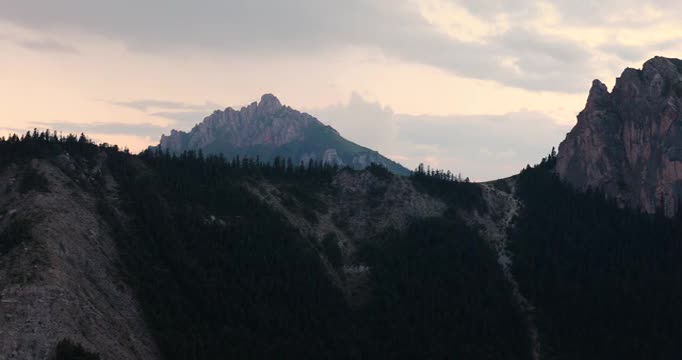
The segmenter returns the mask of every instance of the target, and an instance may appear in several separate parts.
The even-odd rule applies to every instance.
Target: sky
[[[513,175],[526,165],[536,163],[565,137],[583,106],[593,78],[599,78],[610,87],[625,67],[641,68],[642,63],[655,55],[682,57],[681,3],[668,1],[604,0],[598,2],[513,0],[487,0],[207,0],[203,1],[143,0],[98,1],[94,0],[0,0],[0,134],[37,128],[86,133],[98,141],[113,143],[136,151],[158,143],[160,135],[173,129],[188,130],[215,109],[238,108],[273,92],[284,104],[311,114],[338,129],[344,137],[377,150],[411,168],[422,162],[482,181]]]

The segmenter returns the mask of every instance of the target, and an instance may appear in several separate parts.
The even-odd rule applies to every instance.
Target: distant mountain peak
[[[191,150],[201,150],[205,153],[220,153],[228,157],[239,156],[257,157],[268,162],[275,157],[290,158],[295,162],[322,161],[328,163],[360,169],[375,163],[383,165],[393,172],[404,175],[409,174],[409,170],[382,156],[376,151],[363,147],[345,139],[333,128],[324,124],[312,116],[282,105],[278,98],[271,94],[263,94],[260,100],[238,110],[228,108],[223,111],[217,109],[189,132],[172,130],[170,135],[161,137],[160,145],[161,149],[176,153]]]
[[[669,216],[675,212],[682,197],[682,60],[662,57],[654,57],[643,64],[641,70],[629,68],[625,69],[610,92],[601,81],[595,80],[592,85],[585,108],[578,116],[578,122],[560,145],[557,161],[557,173],[566,181],[581,189],[594,188],[603,190],[622,204],[640,208],[650,213],[662,208]]]
[[[262,94],[259,104],[258,102],[258,107],[261,113],[273,113],[279,110],[283,107],[281,103],[277,97],[272,94]]]

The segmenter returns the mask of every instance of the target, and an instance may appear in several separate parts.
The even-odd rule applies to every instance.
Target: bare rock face
[[[265,161],[270,161],[276,156],[292,159],[296,164],[313,160],[343,166],[350,166],[360,170],[374,163],[382,164],[392,171],[401,175],[409,174],[408,170],[396,163],[382,156],[377,152],[346,140],[334,129],[308,114],[297,111],[287,106],[283,106],[273,94],[264,94],[260,100],[238,110],[230,108],[215,111],[189,132],[185,132],[173,130],[169,136],[162,136],[159,147],[163,150],[178,153],[190,150],[200,150],[208,154],[222,154],[229,158],[236,156],[258,158]]]
[[[254,102],[238,111],[231,108],[216,111],[204,119],[203,123],[195,126],[189,134],[173,130],[170,136],[162,136],[160,147],[176,152],[192,149],[203,149],[217,142],[226,142],[236,148],[258,145],[272,145],[279,146],[304,138],[303,130],[313,124],[322,124],[310,115],[299,113],[282,105],[276,97],[270,94],[262,95],[260,102]]]
[[[98,214],[98,200],[83,188],[92,186],[90,178],[101,172],[100,166],[85,168],[64,154],[58,161],[34,160],[28,165],[12,165],[0,171],[0,183],[3,187],[3,195],[0,199],[0,240],[5,241],[0,248],[0,359],[52,359],[58,341],[69,339],[84,346],[88,351],[100,353],[102,359],[149,360],[160,359],[160,353],[143,318],[142,310],[120,269],[121,259],[110,228]],[[48,181],[46,191],[20,192],[17,184],[27,171],[35,171]],[[107,193],[114,194],[117,186],[111,176],[104,176]],[[106,195],[107,200],[116,203],[115,195]]]
[[[636,207],[650,213],[662,208],[668,216],[677,212],[682,194],[682,60],[656,57],[645,63],[642,70],[627,68],[618,79],[610,94],[603,83],[595,79],[585,108],[578,116],[578,122],[559,147],[556,170],[562,179],[582,190],[589,188],[600,189],[618,200],[621,205]]]

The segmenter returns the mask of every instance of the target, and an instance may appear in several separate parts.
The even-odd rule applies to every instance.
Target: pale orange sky
[[[75,131],[82,128],[94,138],[138,150],[158,142],[159,135],[171,127],[187,130],[217,107],[238,107],[258,99],[262,93],[275,93],[284,104],[309,112],[340,130],[343,135],[413,166],[423,160],[482,179],[505,175],[545,154],[516,154],[513,142],[499,149],[499,130],[470,150],[483,165],[465,162],[473,154],[449,152],[446,141],[437,147],[425,140],[418,144],[402,134],[377,140],[366,134],[358,120],[373,121],[370,114],[356,113],[371,104],[388,116],[386,121],[428,122],[434,126],[449,126],[448,122],[481,120],[481,126],[498,126],[492,118],[512,118],[516,127],[535,126],[542,120],[544,139],[515,135],[519,144],[539,141],[544,147],[559,143],[583,106],[592,79],[601,78],[609,87],[625,67],[637,67],[654,55],[680,57],[682,26],[677,22],[680,7],[659,1],[606,1],[583,8],[569,1],[518,1],[511,7],[507,1],[403,0],[350,0],[335,12],[332,1],[295,0],[269,17],[268,9],[279,2],[259,0],[247,5],[236,1],[179,2],[175,7],[156,0],[142,6],[129,0],[95,7],[80,1],[0,1],[0,133],[56,124],[59,130]],[[281,24],[273,23],[281,11],[294,20]],[[513,114],[535,114],[527,122]],[[225,16],[211,18],[214,12]],[[230,28],[234,21],[244,22]]]

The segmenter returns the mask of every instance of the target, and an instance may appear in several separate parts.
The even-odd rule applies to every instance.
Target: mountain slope
[[[408,177],[398,176],[377,165],[359,171],[316,163],[308,167],[291,167],[282,162],[265,163],[243,158],[232,160],[190,152],[175,156],[150,150],[136,156],[109,146],[96,146],[85,139],[37,134],[0,140],[0,180],[6,194],[0,200],[0,326],[0,359],[18,357],[46,358],[65,337],[108,359],[305,358],[346,359],[389,358],[540,359],[673,358],[682,351],[676,335],[681,334],[682,258],[682,217],[670,218],[623,209],[597,191],[580,192],[561,182],[554,171],[556,159],[553,155],[515,177],[485,184],[454,181],[443,172],[417,170]]]
[[[610,94],[605,85],[596,79],[592,85],[585,109],[579,114],[577,124],[560,145],[556,169],[561,178],[580,189],[601,189],[624,205],[640,208],[650,213],[661,207],[669,217],[678,211],[678,203],[682,197],[682,60],[656,57],[644,63],[642,70],[626,69],[617,80]]]
[[[0,207],[11,220],[39,219],[29,226],[30,238],[13,236],[22,233],[5,223],[0,224],[0,269],[16,275],[0,277],[2,309],[0,348],[10,354],[17,349],[19,356],[47,358],[59,340],[68,338],[107,359],[211,359],[215,358],[282,359],[318,358],[335,359],[398,358],[530,359],[527,330],[494,254],[474,228],[465,222],[459,212],[487,212],[478,184],[445,180],[443,175],[419,173],[404,178],[375,165],[361,171],[318,164],[291,168],[282,163],[265,164],[249,159],[228,161],[216,156],[200,157],[192,153],[173,157],[153,151],[133,155],[73,137],[62,139],[40,134],[0,142],[0,168],[11,186]],[[57,273],[59,281],[49,280]]]
[[[670,218],[660,215],[641,214],[638,210],[620,208],[615,200],[595,191],[580,192],[560,180],[553,170],[555,158],[550,158],[538,166],[524,170],[517,178],[517,196],[524,204],[508,236],[514,256],[513,272],[522,292],[535,307],[535,316],[539,331],[543,357],[549,359],[668,359],[678,357],[682,350],[678,336],[682,331],[682,308],[678,305],[682,295],[682,246],[682,217]]]
[[[106,158],[99,157],[87,163],[64,154],[49,158],[22,159],[16,156],[11,163],[0,161],[0,182],[3,194],[0,198],[0,315],[0,359],[49,359],[54,352],[57,342],[67,338],[81,344],[87,349],[105,354],[104,359],[159,359],[160,354],[144,319],[140,305],[121,268],[121,256],[112,232],[98,210],[102,202],[116,203],[116,183],[106,171]]]
[[[265,161],[271,161],[276,157],[292,159],[295,166],[302,162],[306,164],[311,160],[350,167],[356,169],[363,169],[373,163],[381,164],[396,174],[409,175],[409,170],[374,151],[346,140],[335,130],[309,115],[282,105],[274,95],[266,94],[261,99],[238,111],[231,108],[221,111],[216,111],[193,128],[189,133],[173,130],[169,136],[161,136],[160,148],[177,154],[190,150],[201,150],[207,154],[222,154],[229,158],[236,156],[259,158]]]
[[[437,190],[428,178],[403,178],[375,166],[363,171],[320,167],[288,170],[285,166],[259,166],[252,162],[224,164],[215,159],[199,160],[189,155],[174,159],[147,153],[142,158],[155,175],[129,178],[134,201],[141,210],[137,215],[145,234],[152,234],[135,253],[151,255],[132,264],[131,268],[153,266],[181,276],[153,276],[147,286],[155,290],[141,298],[144,303],[155,303],[160,296],[195,305],[158,312],[151,322],[164,329],[159,338],[168,358],[188,358],[192,349],[199,359],[230,355],[255,358],[412,358],[486,358],[527,359],[528,347],[522,323],[491,250],[456,214],[457,208],[467,212],[481,206],[478,188],[475,184],[436,181]],[[195,329],[192,319],[216,318]],[[183,330],[190,328],[197,338],[187,339]],[[431,194],[449,194],[440,201]],[[499,338],[499,331],[510,335]],[[198,277],[209,281],[192,281]]]

